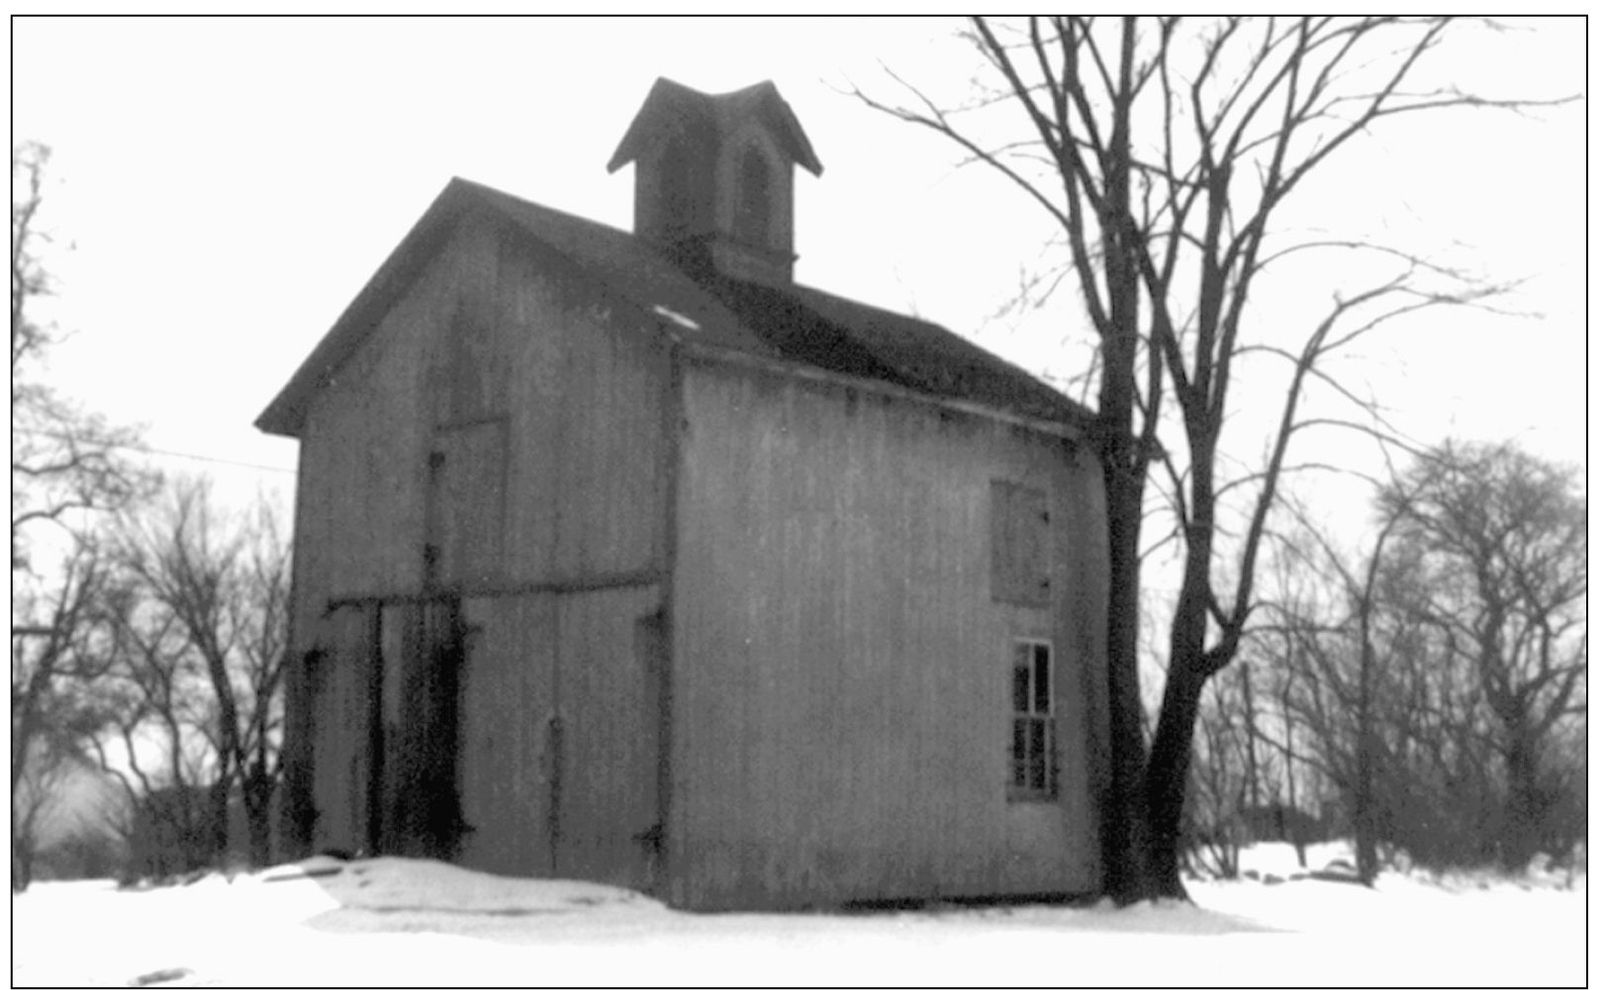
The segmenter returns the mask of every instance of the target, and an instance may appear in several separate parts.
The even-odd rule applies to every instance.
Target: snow
[[[345,862],[321,857],[255,874],[205,877],[187,886],[125,891],[98,881],[42,883],[12,899],[14,985],[328,985],[1087,985],[1582,985],[1585,979],[1586,877],[1539,872],[1526,879],[1385,874],[1374,888],[1302,876],[1290,847],[1268,844],[1243,851],[1243,867],[1273,880],[1192,882],[1193,904],[973,907],[934,905],[923,910],[841,914],[686,914],[635,892],[588,883],[501,878],[430,861],[389,858]],[[1315,846],[1308,863],[1319,870],[1344,851]]]
[[[700,329],[700,324],[694,320],[663,305],[654,305],[654,312],[670,320],[683,328],[694,330]]]

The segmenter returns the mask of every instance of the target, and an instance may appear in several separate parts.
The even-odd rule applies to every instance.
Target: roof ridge
[[[466,215],[479,214],[510,229],[557,256],[580,277],[598,284],[620,301],[660,321],[662,332],[715,347],[767,357],[781,356],[801,366],[841,370],[865,380],[897,382],[932,396],[964,399],[1007,412],[1056,421],[1085,420],[1091,411],[1028,371],[938,323],[804,285],[779,286],[687,272],[649,241],[609,224],[541,204],[456,175],[376,271],[256,422],[266,432],[297,435],[309,402],[383,320],[384,312],[443,244],[445,235]],[[795,304],[797,312],[753,302],[774,293]],[[663,325],[666,310],[678,326]]]

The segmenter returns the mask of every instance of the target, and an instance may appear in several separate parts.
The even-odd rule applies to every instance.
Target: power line
[[[101,440],[88,440],[60,432],[13,426],[13,432],[59,440],[80,443],[109,450],[123,450],[143,454],[174,457],[274,473],[295,474],[295,469],[251,463],[189,452],[177,451],[129,443],[123,443]]]

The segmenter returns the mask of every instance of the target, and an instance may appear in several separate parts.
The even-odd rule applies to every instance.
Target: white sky
[[[13,140],[38,138],[55,148],[47,219],[73,250],[53,261],[61,280],[60,323],[77,334],[54,363],[62,388],[119,421],[146,423],[151,447],[292,469],[295,443],[258,434],[251,422],[453,174],[625,229],[631,223],[632,170],[609,176],[603,166],[657,75],[716,92],[772,78],[798,115],[826,168],[822,179],[798,173],[798,281],[944,323],[1031,369],[1080,370],[1085,351],[1058,345],[1080,322],[1073,298],[1026,317],[994,318],[1040,253],[1041,227],[1020,195],[978,168],[954,172],[955,151],[937,139],[869,111],[830,88],[848,78],[878,87],[877,58],[913,80],[966,79],[975,63],[940,20],[637,19],[23,19],[13,20]],[[1375,389],[1419,438],[1517,436],[1542,455],[1582,462],[1585,430],[1584,109],[1576,105],[1525,120],[1493,113],[1443,115],[1381,130],[1303,204],[1312,223],[1384,225],[1407,246],[1430,254],[1453,244],[1495,277],[1532,279],[1509,304],[1538,315],[1522,320],[1444,312],[1399,331],[1380,360],[1346,370],[1352,382]],[[1437,71],[1468,89],[1529,96],[1583,92],[1585,29],[1578,19],[1537,22],[1532,30],[1446,54]],[[290,474],[213,466],[228,485],[288,484]],[[201,466],[164,458],[166,468]]]

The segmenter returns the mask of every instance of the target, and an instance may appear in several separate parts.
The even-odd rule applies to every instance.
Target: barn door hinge
[[[644,846],[653,853],[661,852],[664,835],[664,830],[662,822],[657,822],[645,829],[632,835],[631,840]]]
[[[554,712],[547,721],[549,772],[548,782],[549,790],[549,831],[555,843],[560,833],[561,819],[564,727],[562,717]]]

